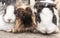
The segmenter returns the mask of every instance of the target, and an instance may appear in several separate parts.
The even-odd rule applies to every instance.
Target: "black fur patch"
[[[37,1],[47,1],[45,0],[34,0]],[[54,1],[56,0],[52,0],[50,1]]]
[[[55,14],[54,13],[54,9],[52,8],[50,8],[51,12],[52,10],[53,16],[52,22],[56,25],[57,25],[57,18]]]
[[[36,13],[35,14],[36,18],[36,22],[40,22],[39,23],[41,22],[40,14]]]
[[[24,17],[21,17],[22,23],[23,25],[24,23],[24,27],[30,27],[31,26],[31,22],[32,22],[31,16],[24,15]]]
[[[52,21],[56,26],[57,24],[57,20],[56,15],[53,15],[53,19]]]
[[[40,13],[41,12],[43,8],[43,3],[42,5],[39,1],[38,3],[35,3],[34,8],[37,9],[37,13],[35,13],[36,18],[36,22],[40,22],[39,23],[41,22]]]
[[[34,0],[37,1],[46,1],[44,0]]]

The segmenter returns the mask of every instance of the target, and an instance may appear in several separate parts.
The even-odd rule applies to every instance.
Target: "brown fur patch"
[[[25,9],[23,8],[18,8],[16,11],[17,15],[16,24],[13,30],[13,32],[17,32],[26,31],[32,31],[36,30],[36,25],[35,20],[35,16],[34,16],[30,7],[26,7]]]

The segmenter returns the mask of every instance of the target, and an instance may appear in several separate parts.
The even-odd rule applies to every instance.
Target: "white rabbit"
[[[14,7],[15,9],[14,5],[9,5],[8,7],[7,5],[6,12],[4,12],[4,9],[1,15],[0,13],[0,30],[6,31],[9,32],[14,28],[16,16],[14,13],[15,10]]]
[[[42,33],[45,34],[45,33],[50,34],[54,32],[54,33],[59,32],[58,26],[59,24],[59,19],[58,12],[55,8],[53,3],[40,2],[36,2],[34,6],[37,12],[36,14],[37,14],[36,20],[37,22],[37,30]]]

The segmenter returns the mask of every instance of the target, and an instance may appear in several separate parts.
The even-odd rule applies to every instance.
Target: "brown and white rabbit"
[[[13,32],[17,32],[26,31],[34,31],[34,30],[36,26],[34,22],[35,18],[35,16],[34,16],[32,11],[29,5],[22,4],[21,7],[20,5],[18,9],[18,6],[16,11],[17,15],[16,24]]]

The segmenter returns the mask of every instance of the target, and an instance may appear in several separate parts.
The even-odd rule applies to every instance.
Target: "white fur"
[[[48,9],[50,8],[43,8],[42,12],[40,13],[41,21],[41,22],[37,24],[37,30],[41,32],[42,33],[48,33],[49,34],[54,32],[58,32],[58,30],[59,30],[57,25],[59,24],[55,25],[56,24],[52,23],[53,14],[51,10]],[[54,9],[54,12],[57,17],[57,20],[59,20],[58,15],[56,9]],[[58,22],[57,21],[57,23],[58,23]]]
[[[0,2],[0,6],[2,6],[2,2]]]
[[[47,3],[45,2],[50,3],[54,3],[54,2],[50,0],[45,0],[47,1],[41,1],[39,2],[44,2]]]
[[[15,22],[15,19],[16,17],[14,13],[14,6],[13,5],[9,5],[6,10],[6,14],[4,16],[4,21],[7,22],[8,22],[8,19],[11,19],[10,23],[11,22]]]
[[[51,10],[48,9],[50,8],[44,8],[41,13],[40,15],[41,19],[41,20],[40,24],[38,21],[37,26],[37,30],[41,32],[42,33],[48,33],[49,34],[54,32],[58,32],[60,30],[58,28],[59,24],[59,20],[58,11],[54,8],[53,7],[54,11],[55,16],[56,14],[57,20],[57,24],[56,26],[53,22],[52,24],[53,14]],[[30,0],[30,4],[32,9],[33,9],[34,12],[37,12],[37,9],[34,9],[34,4],[36,3],[35,0],[31,1],[33,0]],[[44,1],[39,1],[41,2],[50,3],[54,4],[55,3],[51,0],[46,0]]]
[[[30,6],[33,11],[34,14],[34,10],[35,0],[30,0]]]
[[[5,23],[3,20],[3,14],[1,14],[0,17],[0,30],[5,30],[3,31],[8,30],[14,29],[13,28],[13,26],[14,24]]]
[[[5,16],[3,16],[5,14],[2,12],[2,14],[0,14],[0,30],[4,30],[4,31],[7,31],[8,32],[11,31],[14,27],[15,23],[14,23],[16,18],[14,14],[14,7],[13,6],[9,6],[7,7],[7,12],[6,13]],[[7,23],[7,19],[12,19],[11,22],[13,22],[13,23]],[[4,17],[4,20],[3,20]],[[4,20],[6,20],[4,21]],[[6,21],[6,22],[5,21]]]

